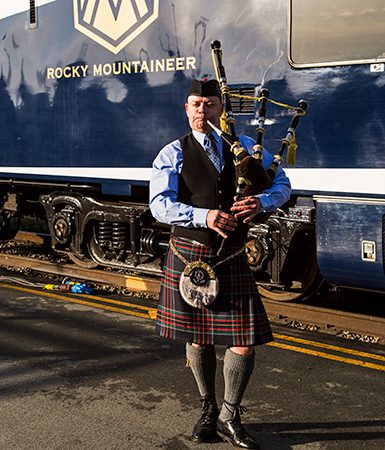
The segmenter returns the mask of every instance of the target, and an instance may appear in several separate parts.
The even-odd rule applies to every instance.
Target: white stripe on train
[[[28,0],[0,0],[0,20],[22,12],[29,10],[30,6]],[[36,7],[44,5],[55,1],[57,0],[35,0]]]
[[[341,193],[385,195],[385,169],[338,169],[330,168],[320,169],[298,168],[287,168],[285,170],[291,181],[293,190],[300,191]],[[145,181],[149,181],[151,174],[151,168],[107,167],[0,167],[0,176],[7,177],[11,174],[24,175],[35,175],[67,177],[119,180]]]

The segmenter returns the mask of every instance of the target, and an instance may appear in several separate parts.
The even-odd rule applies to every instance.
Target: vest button
[[[222,205],[218,205],[218,208],[221,209],[222,207]]]
[[[218,181],[221,181],[221,177],[219,175],[217,178]]]
[[[222,191],[220,190],[217,192],[220,194],[222,194]]]

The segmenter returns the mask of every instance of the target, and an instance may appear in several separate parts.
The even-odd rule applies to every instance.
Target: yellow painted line
[[[321,358],[345,363],[350,364],[381,371],[385,371],[385,366],[375,364],[368,362],[357,360],[350,358],[346,358],[335,355],[317,351],[304,348],[276,342],[268,342],[267,345],[301,353],[303,353]]]
[[[143,310],[147,311],[149,315],[154,311],[156,312],[155,308],[148,307],[134,303],[131,303],[117,300],[113,299],[108,299],[103,297],[90,295],[86,294],[76,294],[79,296],[83,298],[100,301],[102,301],[106,303],[109,303],[123,306],[132,307],[136,309]]]
[[[148,311],[149,315],[152,320],[155,320],[157,315],[157,310],[155,309],[153,310]]]
[[[156,318],[156,309],[144,306],[96,296],[78,294],[77,298],[56,294],[52,292],[42,292],[35,289],[26,288],[0,283],[0,286],[11,289],[46,297],[97,308],[105,310],[143,318],[152,320]],[[341,362],[381,371],[385,371],[385,366],[374,364],[369,362],[352,359],[310,349],[277,342],[271,342],[266,345],[274,347],[297,352],[335,361]],[[321,343],[314,341],[274,333],[275,338],[299,343],[327,349],[349,354],[366,357],[373,359],[385,360],[383,356],[348,349],[341,347]],[[91,299],[119,305],[128,306],[147,311],[147,314],[141,313],[120,308],[87,301],[78,299],[83,298]]]
[[[147,314],[122,309],[111,306],[104,305],[92,302],[85,301],[72,297],[60,295],[53,293],[49,292],[43,292],[32,289],[26,288],[0,283],[0,286],[10,289],[17,290],[23,292],[30,293],[41,296],[60,300],[87,306],[89,306],[105,310],[144,318],[148,319],[150,315],[147,311]]]
[[[381,361],[385,361],[385,357],[383,356],[349,349],[342,347],[326,344],[315,341],[298,338],[285,335],[279,334],[274,333],[274,338],[295,342],[303,344],[335,351],[348,354],[374,359]]]

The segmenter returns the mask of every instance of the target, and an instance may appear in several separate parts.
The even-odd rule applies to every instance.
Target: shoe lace
[[[233,416],[231,420],[233,425],[234,430],[238,433],[245,434],[245,431],[241,423],[240,417],[243,413],[247,412],[247,408],[245,406],[232,404],[228,402],[224,401],[224,405]]]
[[[217,404],[215,399],[203,399],[205,398],[201,399],[202,403],[202,421],[203,423],[212,422],[214,418],[216,420],[218,413],[218,409]]]

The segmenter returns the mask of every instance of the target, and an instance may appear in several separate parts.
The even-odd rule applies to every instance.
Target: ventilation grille
[[[250,100],[231,97],[231,101],[232,109],[234,114],[254,114],[255,110],[255,100]],[[244,87],[236,88],[230,87],[230,93],[233,94],[251,96],[255,96],[255,89],[252,85],[248,87]]]

